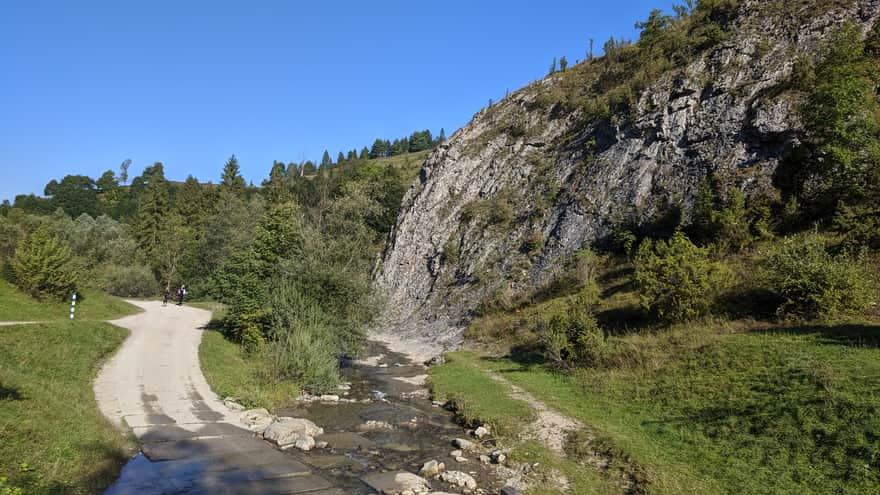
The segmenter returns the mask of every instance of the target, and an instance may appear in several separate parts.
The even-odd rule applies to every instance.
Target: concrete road
[[[199,367],[198,350],[204,327],[210,320],[210,312],[185,306],[168,305],[164,308],[160,302],[129,301],[145,311],[110,323],[130,329],[131,334],[117,353],[101,370],[93,388],[102,413],[123,430],[131,430],[138,439],[143,453],[127,464],[117,482],[107,490],[107,494],[156,494],[205,493],[278,494],[299,493],[330,494],[343,493],[326,480],[311,473],[308,467],[256,437],[238,421],[238,414],[227,408],[210,389]]]

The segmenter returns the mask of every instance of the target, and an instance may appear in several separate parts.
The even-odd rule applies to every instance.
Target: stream
[[[449,454],[456,449],[451,442],[457,437],[477,441],[454,421],[453,414],[429,399],[424,383],[427,370],[422,364],[413,363],[404,355],[389,351],[384,344],[369,342],[366,354],[371,357],[345,365],[342,370],[343,378],[350,386],[349,390],[341,392],[341,397],[358,401],[334,403],[296,401],[276,410],[277,415],[307,418],[325,429],[325,434],[315,440],[329,442],[329,447],[308,452],[292,451],[292,455],[344,488],[347,494],[363,495],[377,493],[360,480],[362,476],[376,472],[402,470],[418,474],[423,463],[432,460],[444,463],[447,470],[457,470],[470,474],[477,482],[479,493],[498,493],[502,484],[495,476],[493,466],[482,464],[475,454],[465,453],[466,462],[458,462]],[[433,490],[460,494],[463,490],[435,479],[430,481]],[[393,426],[392,430],[361,431],[367,421],[385,422]]]

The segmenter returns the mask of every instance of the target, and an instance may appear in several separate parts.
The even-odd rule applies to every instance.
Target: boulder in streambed
[[[319,427],[309,420],[301,418],[282,417],[267,427],[263,434],[264,439],[272,442],[282,447],[291,446],[295,446],[303,450],[309,450],[315,445],[314,436],[323,434],[323,429]]]
[[[264,408],[257,408],[243,411],[240,416],[240,421],[253,431],[260,433],[264,432],[269,425],[273,423],[274,417]]]
[[[361,478],[362,481],[378,492],[384,495],[417,495],[429,493],[430,487],[428,483],[424,478],[408,472],[398,471],[370,474]]]
[[[476,444],[468,440],[460,438],[455,438],[452,443],[456,447],[464,451],[473,451],[477,450]]]
[[[458,487],[473,490],[476,488],[477,484],[474,478],[469,474],[459,471],[447,471],[440,474],[438,478],[442,481]]]
[[[441,462],[434,460],[430,460],[422,465],[420,470],[420,474],[426,478],[432,478],[436,476],[445,469],[445,464]]]

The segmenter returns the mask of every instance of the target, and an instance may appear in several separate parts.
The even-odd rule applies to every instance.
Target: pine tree
[[[568,64],[567,60],[565,56],[562,56],[559,61],[559,66],[561,71],[563,72],[567,69]]]
[[[441,128],[440,133],[437,139],[437,143],[439,144],[442,143],[446,141],[445,129],[443,128]]]
[[[164,226],[164,218],[169,212],[169,196],[168,185],[165,179],[163,165],[157,162],[153,167],[150,179],[138,199],[137,211],[135,221],[135,234],[140,248],[149,258],[153,263],[161,257],[160,240]]]
[[[345,156],[342,151],[339,151],[337,158],[337,165],[341,164],[346,161]]]
[[[234,154],[227,160],[222,173],[221,178],[220,188],[227,190],[240,197],[244,196],[245,186],[245,182],[243,178],[240,174],[240,168],[237,160]]]
[[[128,170],[132,162],[130,159],[125,159],[120,166],[119,180],[124,186],[128,180]]]
[[[322,169],[331,166],[333,163],[330,157],[329,153],[325,148],[323,155],[322,154],[321,167]]]
[[[205,195],[201,184],[190,174],[177,192],[175,198],[175,207],[176,213],[180,215],[185,224],[190,225],[197,225],[201,223],[208,214],[206,206]]]
[[[369,151],[369,158],[373,159],[378,158],[385,156],[387,149],[384,142],[381,139],[377,138],[374,142],[371,149]]]
[[[366,146],[362,148],[362,149],[359,156],[359,159],[365,159],[369,158],[370,152],[370,151]]]
[[[549,72],[550,75],[554,74],[557,70],[557,60],[555,56],[552,61],[552,63],[550,67]]]
[[[286,183],[285,182],[285,167],[283,162],[274,162],[269,176],[269,180],[264,184],[266,189],[269,202],[275,204],[284,202],[289,199],[289,191]]]
[[[357,159],[357,154],[356,150],[353,149],[349,151],[347,157],[347,161],[352,161]]]

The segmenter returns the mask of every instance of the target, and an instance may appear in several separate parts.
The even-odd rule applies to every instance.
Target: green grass
[[[503,384],[495,381],[480,371],[478,354],[463,351],[446,354],[446,362],[441,366],[432,367],[430,371],[429,386],[435,400],[453,402],[461,419],[468,423],[478,421],[490,424],[499,434],[513,436],[521,427],[534,419],[534,411],[527,403],[509,398],[507,387]]]
[[[726,260],[736,270],[738,299],[724,304],[719,315],[695,322],[666,326],[643,316],[629,265],[607,265],[599,278],[602,294],[596,315],[607,332],[608,354],[595,366],[563,373],[550,370],[541,356],[540,322],[570,303],[564,295],[505,312],[490,313],[473,321],[465,335],[487,352],[481,359],[470,357],[474,369],[486,369],[503,376],[558,411],[581,421],[600,438],[598,445],[607,446],[623,459],[623,468],[644,482],[645,492],[661,494],[708,493],[731,494],[847,494],[880,493],[880,330],[875,309],[864,316],[865,322],[810,325],[762,321],[772,317],[775,300],[760,286],[761,278],[755,269],[760,252]],[[572,462],[584,454],[571,450]]]
[[[494,380],[487,375],[488,363],[477,353],[465,351],[446,354],[446,363],[430,368],[429,386],[435,400],[452,400],[460,419],[467,424],[484,423],[490,425],[505,445],[514,447],[510,457],[517,462],[538,464],[542,474],[548,476],[551,481],[537,483],[529,493],[534,494],[557,493],[550,473],[557,471],[563,473],[571,485],[572,493],[585,494],[610,494],[623,492],[620,488],[609,483],[596,469],[584,469],[575,461],[557,455],[535,440],[523,440],[521,435],[524,427],[535,420],[535,411],[528,403],[510,398],[507,386]]]
[[[132,442],[120,434],[99,412],[93,395],[92,382],[102,361],[110,356],[128,335],[127,331],[105,323],[76,321],[0,327],[0,456],[0,477],[9,476],[8,486],[21,487],[26,494],[59,493],[87,494],[98,493],[115,479],[132,446]],[[28,469],[20,469],[23,462]]]
[[[245,407],[264,407],[271,410],[276,406],[300,394],[300,390],[293,382],[275,380],[267,370],[266,365],[258,353],[250,354],[246,353],[241,346],[226,339],[221,332],[219,322],[225,312],[223,305],[216,303],[202,303],[194,302],[189,305],[213,311],[213,320],[204,334],[199,350],[201,368],[212,390],[222,398],[233,397]]]
[[[0,280],[0,321],[53,321],[69,319],[70,309],[70,301],[38,301],[21,292],[10,283]],[[96,290],[84,290],[77,302],[75,315],[77,320],[110,320],[137,313],[140,309],[118,298]]]
[[[569,376],[549,371],[539,364],[518,363],[508,359],[484,359],[482,363],[554,408],[589,425],[645,469],[652,493],[794,493],[878,493],[880,487],[880,326],[827,326],[726,333],[717,325],[682,327],[658,335],[624,337],[618,344],[646,350],[652,358],[635,360],[630,366],[581,370]]]

